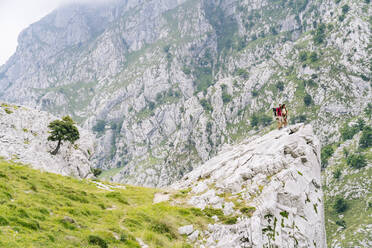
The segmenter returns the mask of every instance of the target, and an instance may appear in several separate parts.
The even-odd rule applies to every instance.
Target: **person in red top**
[[[282,103],[281,105],[280,103],[278,108],[276,108],[276,114],[277,124],[279,131],[282,127],[283,122],[282,109]]]

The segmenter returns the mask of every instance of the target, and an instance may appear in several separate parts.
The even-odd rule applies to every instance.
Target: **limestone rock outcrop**
[[[236,223],[231,225],[221,224],[210,224],[207,231],[203,235],[200,242],[204,243],[205,247],[326,247],[326,240],[324,220],[323,194],[321,186],[320,145],[310,125],[298,124],[282,130],[275,130],[261,137],[255,136],[236,146],[227,147],[218,155],[183,177],[181,181],[171,186],[176,189],[191,189],[188,203],[202,209],[207,208],[222,209],[225,215],[234,214],[238,216]],[[226,197],[227,193],[231,195],[228,199]],[[249,217],[245,214],[249,210]]]
[[[0,157],[10,160],[18,161],[30,165],[34,168],[67,176],[73,176],[79,178],[83,178],[92,177],[91,167],[92,165],[90,159],[94,153],[95,139],[89,131],[79,128],[80,138],[73,145],[68,142],[63,143],[57,155],[51,155],[50,153],[56,146],[56,142],[46,141],[49,134],[48,124],[58,118],[43,111],[34,110],[29,108],[2,103],[0,106]]]
[[[249,120],[254,115],[272,115],[271,108],[283,102],[288,104],[291,122],[310,121],[322,144],[337,141],[339,128],[345,119],[359,115],[371,98],[369,46],[372,28],[369,20],[372,9],[365,1],[345,0],[337,3],[333,0],[274,1],[270,0],[151,0],[145,1],[118,0],[102,2],[98,5],[90,3],[74,4],[58,9],[23,31],[19,38],[17,51],[6,64],[0,67],[0,100],[44,110],[59,116],[69,114],[85,128],[95,130],[98,139],[95,166],[104,169],[113,169],[109,180],[147,186],[167,186],[215,155],[225,143],[231,143],[249,136],[252,126]],[[311,95],[311,106],[304,106],[304,98]],[[346,5],[350,7],[346,14],[341,8]]]

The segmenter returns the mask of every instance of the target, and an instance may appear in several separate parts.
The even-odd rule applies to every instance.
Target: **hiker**
[[[273,112],[275,117],[276,117],[278,129],[281,129],[283,121],[282,116],[282,106],[283,105],[279,104],[279,107],[275,108],[273,108]]]
[[[282,104],[281,110],[282,118],[283,123],[284,127],[287,126],[288,122],[287,117],[288,119],[288,112],[286,108],[285,104]]]

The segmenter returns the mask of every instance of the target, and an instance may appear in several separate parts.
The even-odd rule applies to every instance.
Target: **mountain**
[[[210,234],[207,238],[206,247],[326,247],[323,193],[321,187],[320,143],[313,133],[311,126],[300,124],[281,131],[274,131],[262,136],[253,136],[239,145],[228,147],[215,157],[185,176],[182,180],[174,185],[175,188],[190,189],[193,194],[187,203],[203,209],[207,207],[222,209],[225,214],[236,213],[239,217],[234,225],[226,225],[216,224],[209,226]]]
[[[309,125],[298,124],[280,131],[275,130],[264,135],[252,137],[238,145],[227,147],[215,157],[184,177],[181,181],[164,190],[121,185],[89,179],[78,180],[32,169],[22,165],[0,159],[0,243],[2,247],[22,247],[28,245],[46,247],[74,247],[79,246],[118,247],[262,247],[274,246],[283,247],[325,247],[325,237],[323,209],[323,197],[320,174],[320,144]]]
[[[93,177],[91,170],[93,166],[91,161],[95,148],[95,139],[93,134],[79,127],[80,139],[73,144],[63,142],[57,155],[49,154],[57,146],[56,142],[51,142],[47,140],[49,133],[48,124],[58,118],[48,113],[28,108],[23,106],[0,103],[0,158],[22,163],[27,164],[36,169],[60,174],[66,176],[72,176],[78,178],[84,178]]]
[[[102,169],[114,169],[106,174],[114,181],[151,186],[166,186],[215,155],[225,143],[231,143],[254,133],[254,126],[270,125],[271,108],[285,101],[289,109],[291,122],[304,121],[311,122],[323,145],[334,142],[339,138],[339,127],[349,118],[360,115],[371,98],[371,68],[370,51],[371,9],[366,1],[301,0],[295,1],[267,0],[263,1],[205,0],[162,0],[126,1],[122,0],[96,5],[69,5],[55,11],[22,32],[16,52],[0,70],[0,89],[1,99],[42,109],[55,114],[69,114],[86,128],[94,130],[99,140],[95,164]]]
[[[372,76],[371,37],[372,12],[369,0],[200,0],[117,0],[99,4],[72,4],[56,10],[21,33],[17,51],[0,70],[0,100],[43,110],[58,116],[69,114],[84,128],[93,131],[97,139],[97,147],[92,159],[92,166],[104,169],[100,179],[139,185],[165,187],[177,181],[194,169],[199,173],[204,164],[228,145],[240,147],[240,143],[248,138],[267,133],[275,128],[271,109],[281,103],[286,103],[291,125],[300,122],[310,123],[321,144],[321,157],[327,245],[331,247],[370,247],[370,218],[371,144],[364,146],[359,145],[361,137],[369,137],[367,127],[371,125],[371,80]],[[240,226],[230,227],[217,226],[216,231],[229,235]],[[187,192],[198,186],[192,183],[188,189],[174,195],[178,197],[192,197],[194,193]],[[14,134],[22,138],[16,141],[18,148],[29,134],[21,132],[22,124]],[[208,207],[208,216],[212,213],[230,223],[235,221]],[[211,229],[211,236],[221,237]],[[33,157],[33,166],[37,166],[37,159]],[[247,209],[250,216],[252,210],[248,204]],[[7,119],[12,116],[2,112]],[[8,132],[13,132],[4,122]]]

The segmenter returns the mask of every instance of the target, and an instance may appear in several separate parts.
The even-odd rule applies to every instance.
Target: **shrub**
[[[279,91],[283,91],[284,89],[284,83],[281,81],[280,81],[276,83],[276,87]]]
[[[299,58],[301,62],[303,62],[307,60],[307,52],[305,51],[301,51],[299,55]]]
[[[340,169],[336,169],[333,173],[333,177],[336,179],[339,179],[341,175],[342,174]]]
[[[213,110],[213,108],[210,103],[207,99],[202,99],[201,98],[200,103],[204,110],[208,112],[212,112]]]
[[[258,91],[255,89],[253,89],[252,92],[251,92],[253,97],[259,96],[258,95]]]
[[[11,109],[6,108],[4,109],[7,114],[12,114],[14,112],[10,110]]]
[[[351,139],[353,138],[355,134],[359,132],[359,129],[357,125],[349,126],[346,123],[340,130],[341,137],[342,137],[344,141],[347,140]]]
[[[348,207],[348,205],[346,201],[342,198],[341,197],[337,197],[333,206],[334,210],[338,213],[342,213],[346,211]]]
[[[272,122],[272,117],[269,116],[264,114],[265,115],[260,116],[260,122],[264,125],[262,126],[267,126],[271,124]]]
[[[249,73],[247,72],[248,71],[242,68],[238,68],[240,69],[237,69],[236,74],[240,77],[245,78],[243,79],[248,79],[249,75]]]
[[[346,4],[342,6],[342,13],[344,14],[348,13],[348,12],[350,9],[350,7]]]
[[[345,17],[345,15],[343,14],[338,17],[338,18],[340,22],[344,21]]]
[[[256,127],[260,125],[267,126],[271,124],[272,122],[272,117],[269,116],[265,114],[259,115],[256,113],[251,116],[251,125],[252,127]]]
[[[230,218],[226,218],[223,222],[223,224],[230,225],[236,224],[237,222],[237,217],[228,217]]]
[[[324,168],[327,165],[328,161],[329,158],[333,155],[334,151],[333,147],[331,145],[327,145],[323,147],[322,146],[321,153],[321,163]]]
[[[273,26],[271,26],[269,30],[273,35],[277,35],[278,33],[275,27]]]
[[[256,210],[256,208],[254,207],[248,206],[250,207],[243,207],[240,209],[241,213],[248,215],[248,216],[252,216],[252,215]]]
[[[191,69],[187,67],[183,67],[182,70],[184,73],[184,74],[189,75],[191,74]]]
[[[151,111],[155,109],[155,103],[151,101],[148,103],[149,110],[151,110]]]
[[[315,44],[320,44],[324,42],[325,36],[325,31],[326,27],[325,24],[320,24],[315,32],[315,34],[313,38]]]
[[[306,94],[303,99],[304,103],[306,106],[310,106],[311,105],[313,101],[311,96],[308,94]]]
[[[347,159],[347,164],[352,167],[356,169],[359,169],[365,167],[367,164],[365,156],[362,154],[351,154]]]
[[[346,228],[346,222],[343,220],[338,220],[337,219],[336,224],[344,228]]]
[[[318,56],[316,52],[311,52],[310,56],[309,57],[311,61],[312,62],[316,62],[318,60]]]
[[[359,147],[362,148],[368,148],[372,146],[372,128],[368,126],[364,127],[361,137],[359,141]]]
[[[98,168],[92,168],[91,170],[95,177],[99,176],[102,172],[102,169]]]
[[[362,118],[358,118],[357,123],[357,127],[358,127],[361,132],[365,126],[365,122]]]
[[[88,240],[89,243],[93,245],[97,245],[102,248],[108,248],[107,242],[105,240],[98,236],[93,235],[89,235]]]
[[[369,102],[367,106],[364,110],[364,111],[368,118],[370,119],[372,114],[372,104],[370,103]]]
[[[348,149],[344,147],[343,149],[343,153],[346,159],[349,155],[349,150]]]
[[[173,232],[173,228],[164,222],[160,221],[157,221],[153,220],[150,229],[155,232],[157,233],[164,234],[171,240],[176,238],[176,235],[174,231]]]
[[[366,81],[367,82],[371,79],[367,76],[363,74],[361,76],[362,80]]]
[[[251,126],[254,127],[258,126],[259,124],[259,119],[257,115],[258,114],[253,114],[251,118]]]
[[[105,128],[106,122],[103,120],[99,120],[97,121],[95,126],[93,126],[93,131],[96,132],[103,132]]]
[[[232,96],[226,92],[224,90],[222,93],[222,97],[223,103],[227,103],[231,101],[232,100]]]

